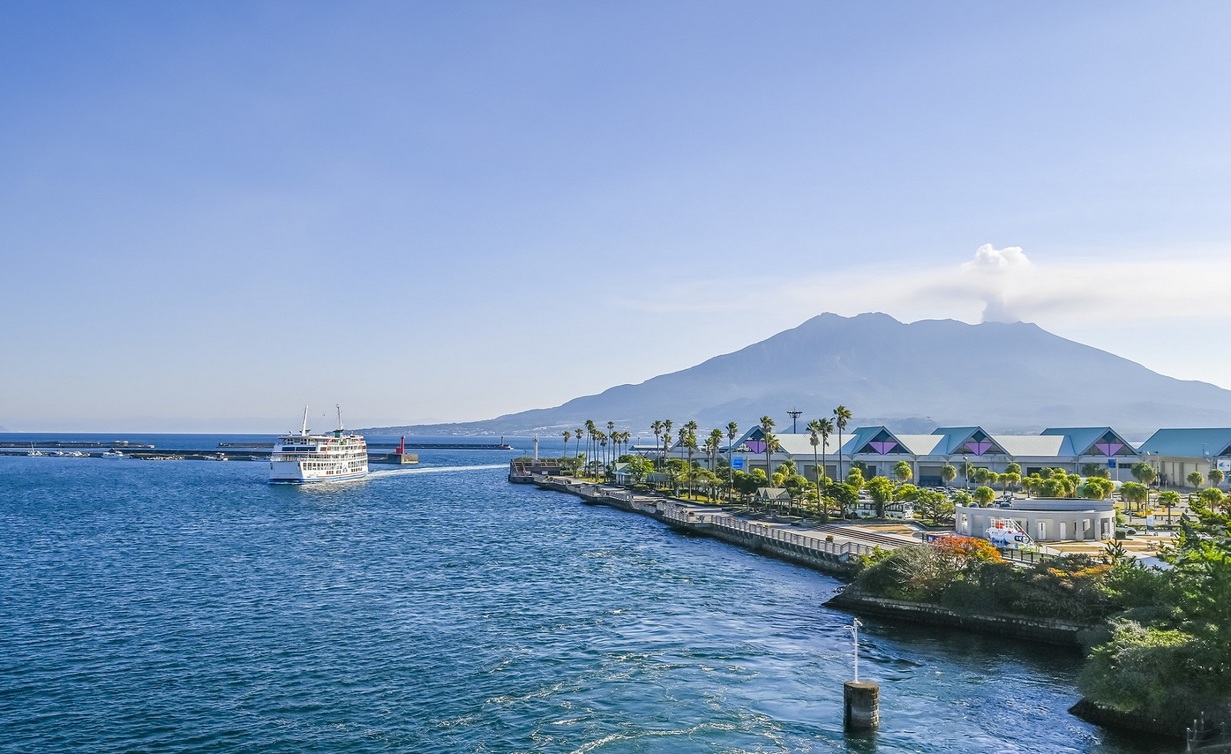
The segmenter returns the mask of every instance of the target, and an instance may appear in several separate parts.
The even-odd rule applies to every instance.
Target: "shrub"
[[[857,591],[875,596],[919,602],[935,602],[952,575],[950,570],[932,547],[924,545],[908,545],[895,550],[883,559],[869,566],[856,577],[854,586]]]
[[[1078,680],[1079,689],[1088,699],[1124,712],[1173,710],[1188,713],[1196,712],[1206,700],[1199,686],[1201,674],[1195,661],[1199,653],[1199,646],[1192,636],[1176,629],[1148,628],[1132,620],[1115,621],[1112,640],[1094,649]]]

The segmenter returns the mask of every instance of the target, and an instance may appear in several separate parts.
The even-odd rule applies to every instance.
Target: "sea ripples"
[[[357,483],[306,489],[266,485],[263,464],[111,462],[17,457],[0,459],[0,751],[645,752],[892,751],[1130,751],[1137,750],[1067,716],[1077,660],[1071,653],[869,622],[860,670],[883,681],[881,733],[849,739],[841,731],[841,681],[850,674],[849,617],[821,607],[838,582],[711,541],[678,536],[646,518],[580,505],[575,498],[504,483],[500,454],[442,454],[411,474],[396,470]]]

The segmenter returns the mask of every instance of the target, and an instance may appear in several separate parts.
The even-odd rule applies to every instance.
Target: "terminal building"
[[[812,446],[810,434],[774,434],[778,447],[769,457],[772,469],[787,460],[793,461],[801,474],[814,479],[817,466],[824,465],[824,475],[834,479],[845,475],[855,462],[865,469],[865,476],[893,476],[896,465],[904,460],[911,466],[914,483],[932,487],[943,484],[942,468],[949,464],[959,472],[954,484],[961,486],[968,482],[962,475],[965,468],[983,468],[1000,473],[1011,463],[1018,464],[1024,477],[1047,467],[1078,473],[1092,465],[1112,469],[1112,480],[1131,481],[1130,468],[1143,459],[1140,453],[1111,427],[1050,428],[1034,435],[992,434],[977,426],[936,428],[930,435],[897,434],[883,426],[857,427],[842,437],[842,448],[838,448],[836,435],[829,436],[829,444]],[[732,465],[748,471],[766,466],[766,439],[760,427],[754,427],[732,445]],[[1226,442],[1231,446],[1231,429]]]
[[[1218,468],[1231,477],[1231,428],[1180,428],[1158,430],[1138,448],[1139,455],[1159,473],[1159,482],[1166,486],[1193,487],[1187,476],[1196,470],[1208,483],[1210,469]]]

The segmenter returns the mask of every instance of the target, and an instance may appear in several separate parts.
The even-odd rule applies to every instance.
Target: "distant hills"
[[[1203,382],[1173,379],[1107,352],[1056,336],[1028,323],[972,325],[951,320],[927,320],[906,325],[885,314],[871,313],[848,318],[825,313],[765,340],[683,370],[574,399],[556,407],[530,410],[476,422],[371,429],[372,433],[471,434],[506,434],[555,433],[582,426],[587,418],[604,425],[609,420],[644,437],[652,420],[671,418],[677,426],[693,418],[705,429],[736,421],[745,429],[766,413],[789,431],[788,408],[801,408],[800,428],[808,419],[827,415],[840,403],[854,412],[853,426],[882,423],[897,431],[922,432],[939,425],[980,425],[992,432],[1033,432],[1048,426],[1113,426],[1127,436],[1141,439],[1158,427],[1231,426],[1231,391]]]

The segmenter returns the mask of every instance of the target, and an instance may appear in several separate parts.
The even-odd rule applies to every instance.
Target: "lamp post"
[[[797,409],[798,408],[787,411],[788,415],[792,417],[792,434],[797,434],[797,419],[803,412]]]
[[[964,453],[962,457],[963,461],[963,469],[964,487],[967,492],[969,489],[969,465],[967,457]]]
[[[859,682],[858,663],[858,630],[863,624],[855,617],[850,625],[845,627],[852,632],[855,647],[854,660],[854,680],[844,682],[844,727],[853,730],[869,730],[877,728],[879,724],[879,685],[874,682]]]
[[[858,633],[859,629],[862,625],[858,618],[853,618],[852,624],[845,627],[852,632],[854,648],[854,682],[859,683],[858,656]]]

